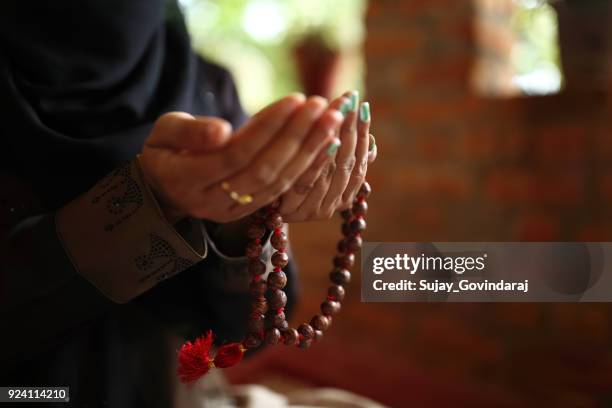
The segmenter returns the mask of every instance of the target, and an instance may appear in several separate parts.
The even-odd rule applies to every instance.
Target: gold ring
[[[246,205],[251,203],[253,200],[253,196],[249,194],[241,195],[235,191],[231,190],[230,184],[227,182],[222,182],[221,184],[221,188],[228,193],[229,197],[236,202],[242,205]]]

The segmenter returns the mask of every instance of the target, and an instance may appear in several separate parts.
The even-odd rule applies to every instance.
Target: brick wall
[[[497,38],[494,30],[496,21],[508,13],[504,11],[477,13],[470,1],[375,1],[367,18],[368,38],[366,45],[368,97],[373,103],[374,129],[380,142],[381,159],[370,172],[378,194],[372,198],[372,207],[394,207],[395,211],[373,211],[371,235],[381,239],[492,240],[547,240],[602,239],[612,236],[610,196],[610,137],[612,133],[608,95],[593,93],[569,93],[546,97],[495,99],[479,96],[472,86],[473,68],[482,51],[494,56],[487,70],[503,77],[502,56],[508,53],[507,25],[502,24]],[[480,17],[478,24],[472,24],[475,15]],[[485,31],[473,28],[489,26]],[[500,49],[497,54],[485,50]]]
[[[366,23],[367,98],[372,102],[373,130],[379,143],[379,158],[368,174],[375,192],[370,201],[368,240],[391,241],[415,241],[612,240],[612,118],[609,96],[603,89],[572,87],[572,91],[544,97],[494,99],[486,96],[486,85],[501,87],[509,74],[503,64],[510,38],[504,18],[512,1],[424,0],[371,0]],[[483,389],[500,391],[501,398],[569,406],[591,406],[601,402],[612,383],[612,356],[608,350],[612,336],[611,309],[606,305],[568,305],[362,304],[359,300],[359,279],[356,275],[346,307],[329,335],[337,340],[360,344],[443,382],[469,379]],[[324,291],[328,264],[338,232],[335,224],[294,225],[292,238],[303,275],[304,297],[297,320],[311,315]],[[498,75],[489,77],[476,62],[483,54],[483,45]],[[402,375],[385,373],[381,367],[380,375]]]

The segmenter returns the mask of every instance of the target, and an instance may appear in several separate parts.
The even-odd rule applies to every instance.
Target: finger
[[[351,173],[347,186],[342,195],[342,200],[341,207],[345,207],[351,203],[354,196],[364,180],[367,170],[368,163],[369,137],[369,131],[371,120],[370,107],[368,102],[364,102],[360,105],[357,132],[357,144],[355,152],[355,156],[356,160],[355,165]]]
[[[350,101],[349,97],[344,95],[344,94],[330,102],[329,107],[330,109],[334,109],[340,111],[344,117],[348,111],[350,107]]]
[[[285,216],[284,219],[288,222],[292,222],[324,218],[328,218],[332,216],[334,212],[323,213],[320,206],[326,195],[336,170],[336,162],[332,160],[327,162],[322,171],[313,188],[301,204],[297,210]]]
[[[234,165],[245,167],[248,163],[249,159],[254,157],[261,151],[268,146],[268,144],[277,138],[277,134],[287,126],[287,121],[291,119],[293,114],[303,107],[306,99],[303,94],[296,93],[288,96],[270,105],[259,112],[250,119],[247,124],[238,130],[233,137],[230,149],[229,160],[230,168]]]
[[[326,154],[320,150],[328,149],[329,143],[337,132],[339,127],[342,122],[342,115],[336,110],[328,110],[321,118],[298,153],[288,163],[279,173],[275,181],[264,189],[253,193],[254,200],[249,206],[245,206],[235,209],[249,213],[273,201],[290,188],[295,182],[312,164],[316,157],[320,154]]]
[[[279,195],[287,191],[296,181],[299,177],[312,167],[317,158],[323,156],[332,157],[340,145],[340,141],[336,136],[343,119],[342,115],[337,111],[333,110],[327,123],[321,125],[309,138],[309,143],[312,146],[304,146],[282,171],[280,176],[271,187],[267,188],[264,193],[267,193],[271,199],[275,199]]]
[[[341,140],[337,137],[334,137],[323,151],[319,153],[319,155],[312,164],[310,169],[306,171],[302,177],[300,177],[299,181],[303,181],[312,180],[312,184],[318,178],[325,164],[330,160],[335,158],[337,150],[341,144]],[[334,100],[330,105],[330,109],[337,109],[344,117],[349,110],[350,102],[349,97],[342,96]]]
[[[222,147],[229,141],[231,133],[231,125],[226,121],[222,119],[210,117],[196,117],[184,112],[171,112],[163,115],[156,121],[150,136],[145,143],[148,147],[163,148],[178,151],[186,150],[196,152],[205,152],[214,151]]]
[[[334,213],[328,209],[322,209],[322,203],[327,194],[334,175],[336,171],[336,154],[331,161],[327,161],[324,165],[321,171],[317,176],[315,187],[310,193],[302,202],[298,204],[295,216],[291,216],[291,219],[306,219],[329,218]],[[345,134],[344,137],[346,139],[347,124],[352,116],[350,112],[356,110],[351,106],[354,98],[351,99],[352,92],[346,92],[343,96],[342,104],[340,110],[346,115],[341,132]]]
[[[292,94],[276,102],[259,112],[240,129],[234,133],[226,148],[208,154],[205,160],[197,155],[174,154],[170,151],[160,151],[167,169],[167,178],[172,179],[179,179],[186,174],[190,174],[198,178],[198,184],[203,188],[207,187],[226,178],[231,174],[235,173],[247,165],[272,138],[282,129],[286,122],[296,110],[304,104],[304,96],[300,94]]]
[[[336,170],[334,174],[328,191],[320,206],[322,212],[326,214],[334,211],[344,192],[347,186],[356,161],[355,152],[357,144],[357,136],[358,102],[359,96],[357,91],[353,91],[350,96],[351,102],[350,111],[348,112],[340,132],[340,139],[342,143],[338,151],[336,162]]]
[[[289,214],[297,210],[306,198],[307,194],[312,190],[324,167],[330,160],[334,160],[336,152],[341,143],[339,138],[335,137],[319,155],[312,164],[296,181],[283,197],[279,211],[283,214]],[[347,111],[347,108],[350,101],[347,97],[341,96],[335,100],[330,104],[330,108],[337,109],[342,113]]]
[[[300,206],[311,192],[324,169],[326,165],[335,159],[335,154],[341,143],[339,138],[335,137],[321,153],[307,171],[300,176],[283,197],[279,210],[283,215],[292,213],[298,210]]]
[[[156,122],[143,147],[143,153],[140,157],[141,165],[157,175],[149,180],[151,184],[155,178],[159,191],[166,190],[166,194],[187,199],[190,192],[188,188],[191,184],[185,175],[192,175],[192,172],[186,172],[184,168],[186,154],[201,154],[219,150],[228,142],[231,136],[231,125],[222,119],[207,117],[195,117],[185,112],[171,112],[161,116]],[[198,156],[198,161],[202,161],[201,156]],[[160,188],[162,184],[166,188]]]
[[[339,111],[326,111],[325,119],[326,126],[323,130],[320,126],[315,126],[326,110],[328,103],[323,97],[310,97],[303,106],[289,121],[272,143],[254,159],[252,163],[237,174],[225,180],[235,190],[243,194],[254,194],[271,186],[279,177],[288,179],[291,175],[283,174],[282,170],[290,161],[294,161],[299,151],[305,150],[307,154],[313,156],[308,165],[314,160],[314,152],[318,152],[324,139],[328,137],[327,132],[329,125],[334,125],[342,120]],[[308,140],[307,137],[311,132],[313,128],[316,137]],[[305,149],[301,149],[303,143]]]

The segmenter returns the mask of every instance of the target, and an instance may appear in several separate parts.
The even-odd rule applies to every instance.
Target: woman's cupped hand
[[[167,218],[172,222],[188,217],[200,218],[222,223],[236,221],[275,201],[280,198],[280,211],[287,222],[305,221],[332,217],[334,212],[348,207],[364,179],[368,164],[376,158],[376,149],[368,135],[370,121],[369,107],[366,102],[359,105],[356,92],[347,93],[331,102],[316,96],[306,98],[300,94],[292,94],[268,106],[256,114],[240,129],[233,131],[229,122],[213,117],[196,117],[180,112],[165,113],[156,122],[139,158],[144,177],[160,204]]]

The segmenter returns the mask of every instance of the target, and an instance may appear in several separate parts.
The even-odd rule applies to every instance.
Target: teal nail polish
[[[359,93],[357,90],[353,90],[355,91],[352,91],[349,98],[350,98],[350,110],[353,111],[357,111],[359,99]]]
[[[340,106],[339,110],[342,114],[344,117],[351,109],[351,101],[349,100],[347,100]]]
[[[371,118],[369,102],[365,102],[361,105],[360,110],[360,120],[365,123],[369,122]]]
[[[333,141],[335,142],[331,142],[326,151],[327,156],[331,156],[336,153],[340,145],[340,142],[338,141]]]

